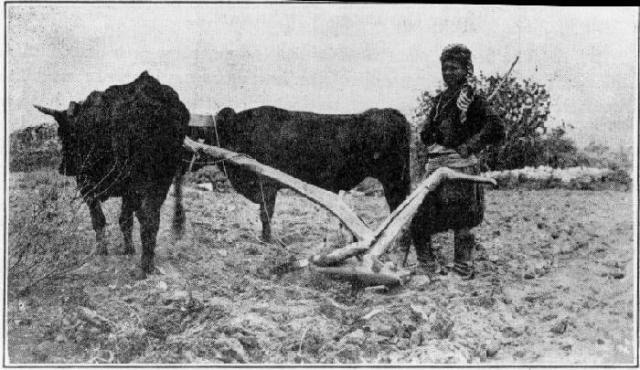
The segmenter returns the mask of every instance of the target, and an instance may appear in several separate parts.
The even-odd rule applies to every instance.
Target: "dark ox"
[[[123,197],[119,222],[124,238],[122,254],[135,254],[132,242],[133,212],[137,216],[140,226],[142,249],[140,278],[153,271],[153,258],[160,218],[160,210],[174,177],[176,200],[174,219],[174,233],[179,236],[183,231],[184,215],[180,201],[181,171],[181,150],[189,119],[189,112],[171,87],[159,83],[145,71],[131,84],[110,87],[103,92],[92,92],[82,103],[71,102],[67,111],[62,111],[36,106],[38,110],[54,117],[58,124],[58,134],[62,144],[62,160],[59,170],[64,175],[75,176],[79,191],[90,210],[92,225],[96,233],[96,254],[104,255],[108,253],[104,234],[106,221],[100,203],[111,197]]]
[[[309,183],[334,192],[351,189],[367,177],[373,177],[382,183],[387,202],[391,210],[395,209],[410,192],[409,154],[410,127],[404,116],[394,109],[371,109],[359,114],[336,115],[289,111],[274,107],[265,106],[236,113],[230,108],[224,108],[216,116],[217,138],[215,127],[190,127],[189,136],[195,139],[204,139],[205,143],[220,146],[233,151],[246,154],[263,163]],[[273,215],[277,192],[283,186],[226,162],[224,166],[230,181],[235,190],[253,202],[259,204],[263,239],[267,240],[271,238],[270,220]]]

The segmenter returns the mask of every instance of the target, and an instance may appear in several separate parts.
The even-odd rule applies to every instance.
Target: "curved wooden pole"
[[[310,200],[326,209],[340,219],[359,241],[364,241],[369,240],[373,237],[373,233],[353,211],[353,210],[342,201],[337,194],[304,182],[283,172],[271,167],[265,165],[248,156],[231,151],[226,149],[197,142],[187,137],[184,141],[184,146],[188,149],[194,152],[201,151],[218,160],[226,160],[238,166],[276,181],[296,191]]]
[[[497,182],[493,179],[480,176],[465,174],[445,167],[441,167],[437,169],[420,184],[403,203],[392,212],[377,229],[369,245],[369,254],[376,256],[383,254],[400,232],[403,226],[410,222],[427,194],[435,189],[442,183],[447,180],[468,181],[489,184],[497,187]]]

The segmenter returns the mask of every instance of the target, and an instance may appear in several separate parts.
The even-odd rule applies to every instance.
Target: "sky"
[[[563,121],[575,127],[567,132],[581,147],[592,140],[615,149],[634,144],[637,134],[638,8],[583,8],[468,5],[398,4],[310,4],[292,3],[252,4],[226,3],[190,4],[89,4],[6,4],[6,79],[5,83],[7,132],[51,120],[31,107],[36,104],[65,110],[70,100],[82,100],[92,91],[130,82],[145,70],[165,84],[172,85],[191,113],[212,114],[227,106],[238,111],[264,105],[324,113],[357,113],[373,107],[398,109],[411,120],[421,92],[442,87],[439,54],[448,43],[464,43],[471,49],[476,72],[504,74],[517,55],[521,58],[511,74],[517,78],[529,78],[546,85],[551,96],[551,126]]]

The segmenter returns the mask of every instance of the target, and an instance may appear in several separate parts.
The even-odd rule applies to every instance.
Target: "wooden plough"
[[[446,180],[469,181],[497,185],[494,179],[464,174],[447,168],[439,168],[423,181],[418,186],[384,221],[375,231],[368,228],[358,216],[334,193],[304,182],[272,167],[267,166],[245,155],[214,146],[208,145],[185,138],[184,146],[195,153],[199,152],[204,153],[217,160],[224,160],[280,183],[297,192],[326,209],[341,220],[345,226],[355,237],[358,241],[321,255],[314,255],[304,260],[293,261],[281,267],[281,271],[289,271],[296,268],[307,268],[325,274],[331,278],[348,281],[358,287],[383,285],[390,287],[401,285],[409,274],[407,271],[397,271],[391,262],[384,264],[377,259],[385,253],[399,235],[404,225],[410,222],[426,195]],[[347,262],[351,257],[357,257],[358,261]]]

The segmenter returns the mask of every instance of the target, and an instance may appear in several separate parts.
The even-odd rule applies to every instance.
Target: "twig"
[[[384,308],[376,308],[364,316],[362,317],[365,321],[370,319],[374,316],[384,311]]]
[[[514,67],[518,61],[519,60],[519,56],[517,56],[511,66],[507,73],[504,75],[501,81],[494,91],[493,91],[487,99],[487,101],[491,101],[499,91],[500,89],[504,84],[508,78]]]
[[[78,311],[79,316],[85,321],[96,327],[101,328],[115,328],[115,324],[110,320],[83,306],[79,306]]]
[[[57,278],[63,277],[63,276],[75,269],[78,269],[88,262],[90,258],[94,257],[93,252],[80,261],[81,262],[79,266],[76,265],[70,266],[65,269],[57,271],[53,270],[36,279],[32,280],[26,285],[20,289],[21,293],[32,287],[36,285],[40,282],[46,279]]]
[[[298,356],[300,359],[301,355],[301,352],[303,344],[303,341],[309,328],[308,326],[307,326],[302,334],[301,339],[300,337],[300,342],[298,352]]]
[[[139,314],[138,315],[138,310],[142,310],[142,309],[139,304],[131,304],[121,300],[112,299],[108,302],[114,304],[123,306],[130,310],[136,320],[138,325],[142,325],[143,321]],[[124,297],[125,299],[128,297]]]
[[[341,304],[332,299],[333,298],[328,297],[324,296],[326,297],[323,297],[328,303],[334,307],[339,309],[343,311],[347,311],[352,309],[351,308]]]
[[[109,356],[108,359],[105,359],[99,356],[95,356],[88,360],[88,363],[96,364],[107,363],[112,363],[114,356],[113,352],[109,350],[103,350],[108,353]]]

